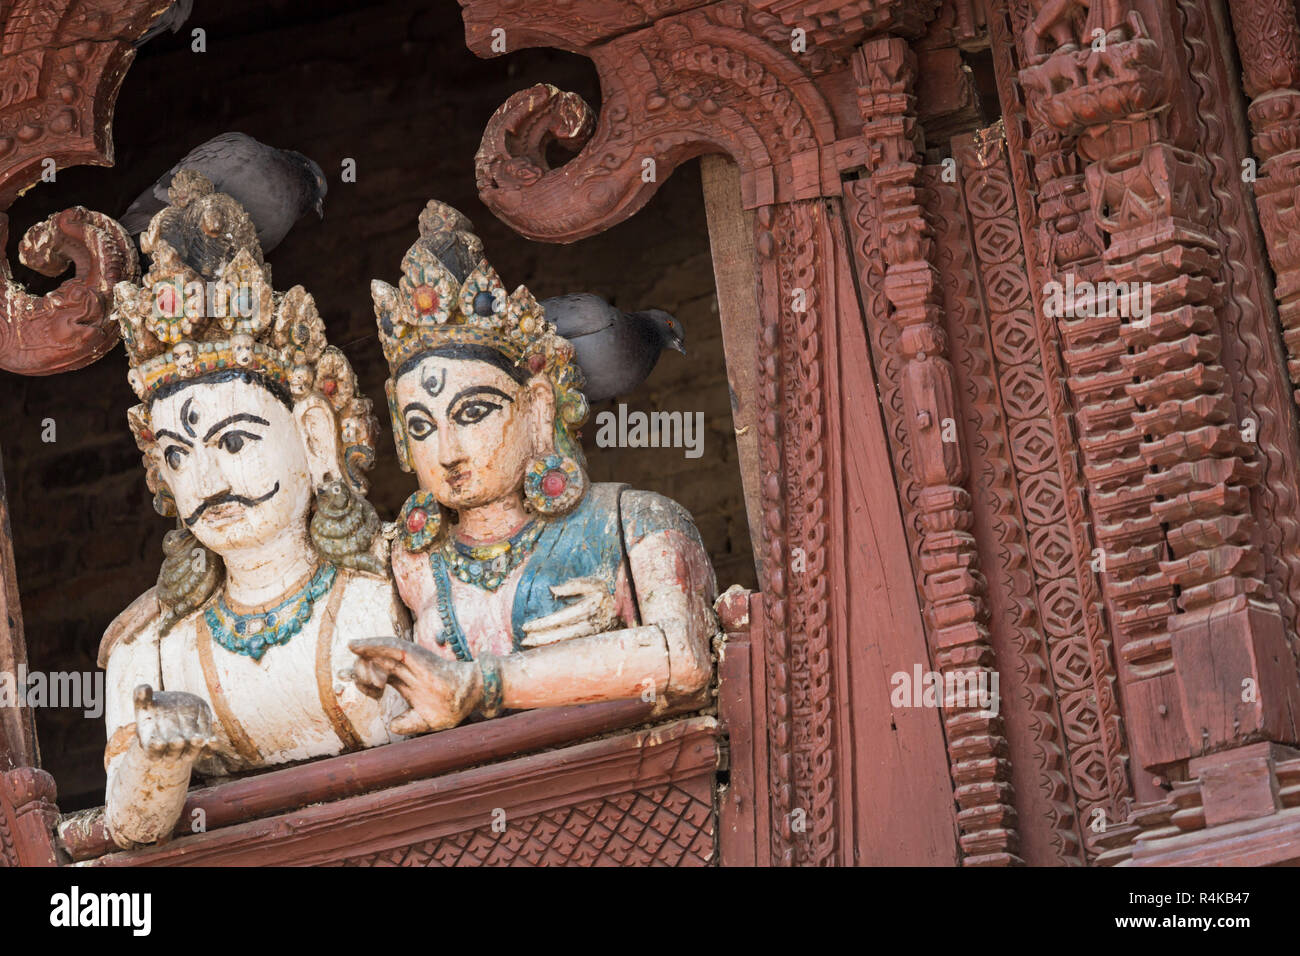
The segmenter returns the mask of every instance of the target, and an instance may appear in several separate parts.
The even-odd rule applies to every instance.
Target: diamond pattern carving
[[[632,791],[515,819],[506,818],[504,832],[495,832],[490,821],[478,828],[403,847],[348,858],[328,864],[339,866],[395,866],[418,867],[455,866],[708,866],[714,861],[714,816],[712,806],[680,787],[668,785],[644,791]]]

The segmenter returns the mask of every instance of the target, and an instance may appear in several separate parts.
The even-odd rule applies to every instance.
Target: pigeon
[[[195,169],[211,181],[216,192],[227,194],[240,203],[252,218],[263,253],[268,253],[279,244],[299,218],[312,208],[323,219],[323,200],[328,190],[324,174],[316,163],[301,153],[274,148],[242,133],[230,132],[213,138],[193,149],[131,204],[119,221],[130,234],[137,235],[147,229],[153,217],[169,203],[168,188],[176,172],[182,168]]]
[[[156,20],[152,24],[143,36],[133,44],[138,48],[168,30],[174,33],[178,32],[191,15],[193,6],[193,0],[177,0],[171,7]]]
[[[649,376],[664,349],[671,348],[685,355],[684,331],[680,323],[667,312],[657,309],[625,313],[595,294],[579,293],[550,298],[541,302],[546,320],[555,326],[558,333],[574,344],[576,361],[587,382],[582,392],[593,403],[631,392]]]

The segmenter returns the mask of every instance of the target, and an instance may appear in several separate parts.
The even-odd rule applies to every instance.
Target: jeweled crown
[[[169,192],[171,204],[157,214],[141,238],[142,249],[151,256],[151,266],[139,285],[123,282],[115,286],[113,317],[120,325],[130,365],[129,380],[137,396],[144,401],[162,387],[214,371],[243,368],[263,375],[301,394],[310,383],[301,371],[294,383],[294,368],[314,366],[325,349],[324,327],[311,296],[298,286],[281,297],[272,290],[270,268],[265,262],[251,218],[233,198],[213,191],[212,183],[194,170],[182,170],[174,177]]]
[[[402,274],[397,287],[376,279],[371,286],[382,347],[394,378],[408,361],[447,345],[476,345],[489,347],[532,375],[544,374],[552,384],[556,402],[555,437],[557,448],[574,460],[582,461],[581,449],[575,439],[577,429],[586,421],[589,406],[581,392],[583,377],[574,360],[574,347],[545,319],[543,309],[523,284],[508,296],[499,277],[484,256],[482,243],[469,220],[450,205],[431,199],[419,217],[420,237],[402,259]],[[393,377],[386,384],[401,466],[410,472],[394,396]]]
[[[237,200],[215,191],[210,181],[194,170],[180,170],[169,188],[170,205],[157,213],[140,240],[152,262],[139,285],[122,281],[115,286],[112,318],[120,324],[129,364],[128,380],[141,403],[127,415],[139,446],[145,452],[150,487],[157,492],[156,458],[148,402],[161,388],[215,372],[245,370],[282,387],[295,402],[316,391],[329,402],[335,413],[342,441],[346,479],[355,490],[365,492],[364,470],[373,465],[376,425],[370,401],[358,393],[355,374],[343,353],[327,343],[325,326],[311,295],[298,285],[283,294],[274,292],[253,221]]]
[[[420,237],[403,258],[401,278],[396,288],[378,279],[371,286],[383,349],[394,374],[407,360],[445,344],[472,344],[489,346],[523,367],[533,356],[571,358],[572,347],[546,322],[542,308],[523,284],[508,296],[498,275],[483,255],[483,247],[468,218],[450,206],[433,199],[419,216]],[[532,372],[540,371],[539,363],[533,360]]]

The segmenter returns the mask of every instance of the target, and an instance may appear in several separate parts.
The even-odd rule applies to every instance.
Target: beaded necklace
[[[490,591],[496,591],[517,567],[525,561],[531,553],[543,528],[543,522],[533,520],[505,541],[487,545],[471,546],[456,540],[454,534],[448,536],[440,551],[430,553],[431,561],[436,553],[443,559],[452,574],[460,581]]]
[[[450,645],[458,660],[469,661],[474,659],[469,647],[468,639],[458,621],[452,601],[450,575],[454,574],[460,581],[488,591],[496,591],[517,567],[523,563],[531,553],[543,528],[542,522],[532,521],[505,541],[494,544],[475,546],[463,544],[450,535],[440,548],[430,551],[429,558],[435,586],[437,609],[441,625],[436,641],[440,645]]]
[[[242,615],[230,609],[223,590],[216,603],[205,611],[205,620],[215,641],[230,652],[247,656],[258,662],[270,647],[284,645],[311,619],[315,602],[330,591],[336,579],[337,568],[332,564],[324,564],[304,586],[270,609]]]

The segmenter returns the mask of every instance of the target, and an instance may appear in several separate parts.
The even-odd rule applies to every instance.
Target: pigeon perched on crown
[[[151,266],[139,285],[123,282],[115,286],[113,317],[119,323],[129,362],[129,381],[138,398],[145,401],[163,387],[212,372],[243,369],[263,375],[297,398],[316,385],[317,366],[328,349],[324,324],[310,295],[299,285],[283,295],[275,293],[253,223],[245,210],[229,196],[214,192],[211,183],[197,171],[179,170],[169,190],[170,205],[157,214],[140,240],[143,250],[151,256]]]
[[[536,373],[571,365],[573,348],[545,319],[541,306],[523,284],[508,296],[499,276],[483,256],[483,247],[468,219],[449,205],[432,200],[419,217],[420,237],[403,258],[401,278],[396,288],[380,280],[372,281],[371,287],[383,350],[394,375],[409,360],[441,346],[455,344],[487,346],[496,350],[517,365]]]
[[[162,388],[215,373],[244,371],[256,375],[296,403],[314,392],[323,396],[334,414],[344,452],[345,477],[352,488],[363,494],[367,486],[364,474],[374,463],[374,441],[378,428],[370,401],[359,392],[355,371],[342,351],[328,343],[325,325],[312,296],[299,284],[282,294],[274,291],[252,219],[240,204],[227,195],[214,192],[211,182],[189,169],[178,171],[169,190],[170,205],[157,214],[141,238],[142,249],[151,256],[151,266],[139,285],[122,281],[115,286],[112,318],[119,322],[128,358],[128,380],[141,403],[128,411],[129,424],[145,459],[150,489],[157,491],[160,484],[149,402]]]

